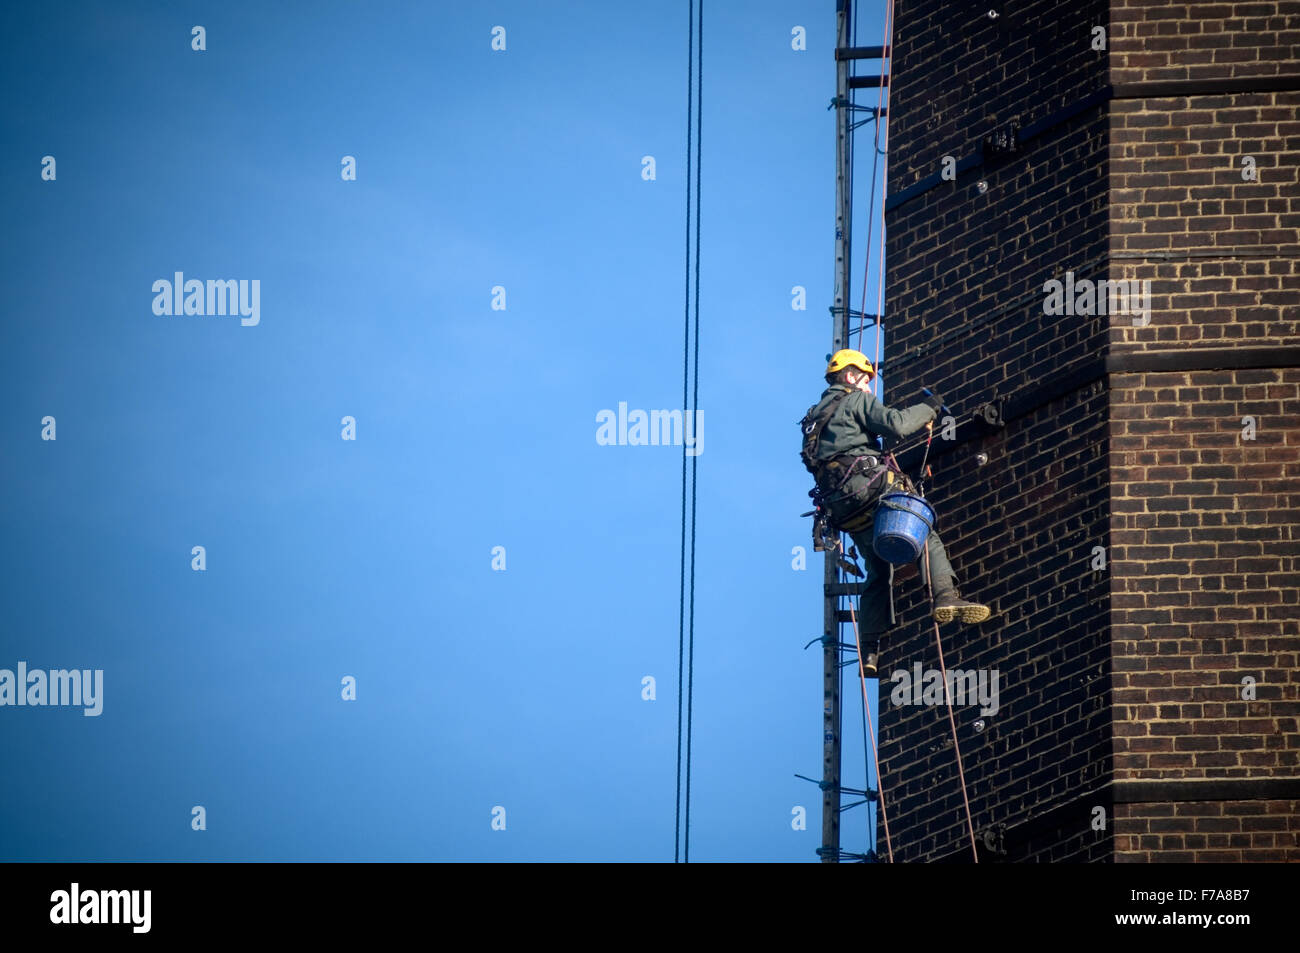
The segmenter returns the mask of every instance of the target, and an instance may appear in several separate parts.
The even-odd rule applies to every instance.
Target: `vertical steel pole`
[[[841,768],[841,733],[842,723],[840,677],[839,623],[837,619],[838,597],[829,594],[832,590],[826,587],[824,601],[824,733],[822,844],[821,857],[824,863],[838,863],[840,846]],[[848,106],[849,60],[836,56],[836,178],[835,277],[831,352],[847,347],[849,300],[851,205],[850,130],[851,112]],[[849,0],[837,0],[837,50],[850,47]],[[828,587],[838,581],[836,554],[827,551],[824,555],[824,583]]]

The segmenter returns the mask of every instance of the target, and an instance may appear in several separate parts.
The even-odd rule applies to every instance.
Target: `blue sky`
[[[0,354],[0,542],[8,610],[0,628],[0,667],[103,669],[103,714],[53,707],[0,707],[0,858],[11,860],[672,860],[675,780],[681,448],[597,445],[595,416],[604,408],[681,408],[685,213],[686,3],[292,4],[104,3],[4,6],[3,264],[7,303]],[[699,476],[691,860],[813,862],[820,839],[820,792],[794,774],[821,774],[821,655],[801,646],[820,635],[820,555],[793,571],[792,548],[810,543],[796,422],[821,391],[832,295],[834,2],[710,2],[705,9]],[[153,314],[153,283],[179,270],[189,278],[259,280],[261,318]],[[845,784],[864,783],[858,687],[846,679]],[[859,43],[878,43],[884,4],[863,3]],[[845,815],[845,848],[867,845],[866,814]],[[863,256],[868,164],[859,175],[858,260]],[[793,26],[808,28],[808,51],[790,50]],[[790,309],[792,286],[808,288],[807,311]],[[190,50],[192,25],[206,27],[206,51]],[[792,831],[791,809],[807,807],[808,830]],[[493,26],[507,28],[507,50],[490,50]],[[342,181],[340,160],[355,156],[357,180]],[[192,546],[206,547],[206,570],[191,569]],[[642,156],[655,156],[657,179],[641,179]],[[205,807],[207,830],[191,830],[193,806]],[[342,677],[356,678],[356,701],[341,699]],[[342,417],[356,418],[356,440],[341,440]],[[492,287],[506,288],[506,310],[492,310]],[[57,179],[41,180],[45,155],[56,158]],[[641,699],[645,675],[657,679],[657,699]],[[41,439],[44,417],[56,418],[57,440]],[[492,571],[495,546],[506,547],[506,571]]]

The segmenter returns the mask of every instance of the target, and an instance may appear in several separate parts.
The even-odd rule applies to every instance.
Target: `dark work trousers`
[[[877,643],[890,626],[889,591],[889,564],[876,555],[872,546],[874,527],[873,521],[855,533],[850,534],[867,572],[866,589],[859,601],[857,620],[859,633],[863,643]],[[932,590],[936,595],[954,587],[953,571],[944,547],[937,532],[931,531],[928,535],[926,545],[934,583]],[[921,576],[921,584],[926,585],[926,557],[923,553],[917,563]]]

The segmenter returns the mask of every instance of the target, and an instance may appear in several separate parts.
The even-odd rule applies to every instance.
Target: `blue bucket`
[[[935,521],[935,512],[922,497],[897,491],[884,496],[879,503],[874,518],[875,525],[873,547],[879,557],[894,565],[903,565],[914,562],[920,558],[922,549]]]

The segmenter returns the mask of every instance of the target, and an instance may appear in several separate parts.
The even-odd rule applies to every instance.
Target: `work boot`
[[[971,624],[982,622],[990,616],[990,610],[988,606],[964,600],[954,588],[935,594],[933,604],[933,617],[940,623],[950,622],[955,618],[960,618],[961,622]]]

